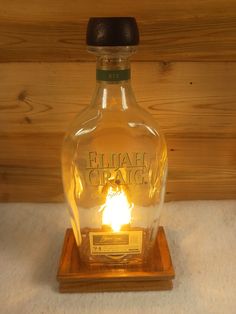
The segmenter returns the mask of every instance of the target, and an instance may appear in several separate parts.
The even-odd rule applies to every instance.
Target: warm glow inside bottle
[[[134,18],[91,18],[88,23],[87,36],[88,50],[97,56],[97,66],[96,75],[97,79],[96,88],[90,104],[77,116],[65,137],[63,146],[62,159],[63,180],[65,193],[68,202],[73,230],[80,254],[81,261],[91,264],[131,265],[146,264],[151,259],[152,251],[156,239],[161,209],[164,198],[167,168],[167,152],[164,138],[156,122],[151,115],[139,106],[135,99],[130,82],[130,65],[129,58],[135,52],[139,40],[138,29]]]

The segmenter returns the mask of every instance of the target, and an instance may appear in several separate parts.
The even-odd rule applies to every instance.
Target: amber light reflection
[[[107,194],[105,203],[100,209],[101,212],[102,210],[102,224],[111,226],[112,230],[115,232],[119,232],[121,229],[122,225],[126,225],[130,223],[131,221],[131,214],[133,206],[132,202],[131,204],[130,204],[125,193],[122,189],[115,189],[111,187],[109,187]]]

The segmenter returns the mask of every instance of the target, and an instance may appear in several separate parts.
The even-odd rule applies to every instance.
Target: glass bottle
[[[134,96],[130,81],[130,56],[135,52],[138,43],[137,26],[134,18],[91,18],[88,25],[87,38],[88,50],[97,56],[96,88],[90,104],[75,118],[64,139],[62,154],[62,166],[64,190],[68,203],[72,227],[82,261],[88,264],[123,265],[134,265],[147,264],[151,259],[153,247],[156,239],[161,209],[164,197],[167,169],[167,151],[164,138],[156,122],[151,115],[139,106]],[[97,43],[99,31],[94,30],[102,20],[103,26],[104,38]],[[129,19],[130,34],[127,40],[122,32],[122,25],[126,25]],[[119,39],[114,36],[119,28]],[[113,30],[113,35],[107,33]]]

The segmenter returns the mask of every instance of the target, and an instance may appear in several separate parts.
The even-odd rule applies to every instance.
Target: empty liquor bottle
[[[135,53],[139,40],[139,34],[136,20],[131,17],[90,18],[87,28],[87,49],[97,57],[96,81],[96,88],[90,104],[75,118],[64,139],[62,154],[62,164],[64,189],[68,204],[73,231],[82,261],[89,264],[132,265],[145,264],[149,261],[156,238],[161,210],[164,198],[167,169],[167,151],[164,138],[156,122],[150,114],[139,106],[135,98],[131,85],[130,57]]]

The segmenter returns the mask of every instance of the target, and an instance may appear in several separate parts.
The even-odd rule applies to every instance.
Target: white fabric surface
[[[192,202],[175,202],[165,204],[162,216],[162,224],[165,228],[176,273],[173,290],[166,292],[148,292],[73,294],[60,294],[57,289],[56,272],[65,230],[69,223],[69,219],[64,204],[0,204],[1,219],[0,224],[0,313],[20,313],[24,314],[33,313],[48,314],[52,313],[107,314],[120,313],[131,314],[199,313],[203,314],[207,313],[222,314],[236,313],[236,201],[196,201]]]

